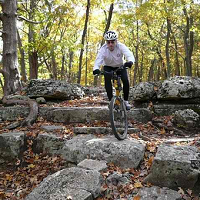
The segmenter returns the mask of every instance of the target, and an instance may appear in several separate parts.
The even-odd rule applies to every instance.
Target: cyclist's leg
[[[111,101],[111,100],[113,96],[113,91],[111,79],[111,76],[110,76],[106,74],[104,75],[105,87],[109,101]],[[109,72],[113,71],[112,67],[106,66],[104,66],[104,71]]]
[[[124,99],[126,101],[128,101],[129,94],[129,90],[130,86],[129,83],[128,74],[126,69],[122,69],[120,73],[121,73],[121,79],[123,83],[123,87]]]

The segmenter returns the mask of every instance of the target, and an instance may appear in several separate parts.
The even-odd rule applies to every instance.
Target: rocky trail
[[[195,199],[199,199],[200,183],[200,131],[196,128],[184,129],[184,127],[178,127],[173,124],[173,116],[156,116],[152,114],[151,109],[139,108],[134,108],[128,113],[129,119],[129,127],[128,138],[123,141],[118,141],[112,134],[110,127],[108,116],[108,103],[100,97],[88,97],[78,100],[72,100],[40,105],[40,112],[37,122],[30,128],[25,127],[12,130],[6,128],[13,123],[13,120],[22,120],[27,108],[16,106],[11,111],[10,107],[1,109],[8,114],[10,112],[11,120],[6,121],[2,120],[0,126],[0,149],[1,153],[0,192],[1,199],[14,199],[12,200],[24,199],[28,200],[49,199],[53,200],[58,199],[128,199],[132,200],[147,199]],[[4,115],[0,114],[2,119]]]

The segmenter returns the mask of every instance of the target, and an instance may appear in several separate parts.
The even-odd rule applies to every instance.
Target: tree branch
[[[40,24],[45,22],[46,20],[38,22],[27,19],[26,18],[22,16],[18,16],[19,21],[20,20],[23,20],[30,23],[35,24]]]

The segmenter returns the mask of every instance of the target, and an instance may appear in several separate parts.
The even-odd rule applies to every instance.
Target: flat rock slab
[[[45,126],[41,126],[41,129],[47,132],[51,132],[56,131],[64,130],[64,127],[63,126],[49,125],[43,125]]]
[[[109,112],[108,107],[103,106],[101,107],[40,107],[39,110],[38,116],[52,122],[63,123],[82,123],[98,121],[110,121],[109,118]],[[19,117],[22,118],[27,117],[30,109],[27,107],[19,106],[15,106],[17,107],[0,107],[0,121],[14,121],[18,119]],[[146,123],[152,119],[152,114],[148,109],[144,108],[135,108],[128,111],[128,119],[130,120],[134,120],[139,122]]]
[[[140,200],[181,200],[182,198],[180,194],[176,191],[166,188],[161,188],[154,186],[153,187],[147,188],[147,187],[140,189],[140,190],[137,195],[138,196],[140,197]]]
[[[200,165],[196,165],[195,162],[196,161],[200,163],[200,152],[196,147],[192,146],[179,146],[167,145],[163,145],[159,147],[153,162],[150,172],[150,174],[145,178],[145,182],[149,182],[155,185],[162,187],[167,187],[173,189],[177,189],[178,187],[185,188],[194,188],[198,181],[198,178],[200,174]]]
[[[101,175],[98,171],[94,170],[88,170],[76,167],[72,167],[72,168],[65,169],[57,172],[49,176],[42,181],[39,186],[32,191],[25,199],[26,200],[52,200],[63,199],[63,200],[70,196],[73,200],[91,200],[99,196],[100,192],[101,184],[103,183],[103,179]]]
[[[145,145],[133,139],[126,139],[122,141],[117,140],[114,136],[100,138],[90,135],[79,135],[70,140],[66,141],[65,145],[60,152],[62,156],[66,161],[78,163],[82,161],[87,158],[96,160],[104,160],[107,162],[111,162],[123,168],[137,168],[144,157]]]
[[[86,160],[81,161],[77,166],[82,168],[92,170],[96,170],[100,172],[106,170],[107,168],[107,166],[106,161],[101,161],[89,159],[84,159]]]
[[[108,127],[75,127],[74,129],[74,133],[77,134],[112,134],[112,129]],[[140,131],[139,130],[138,128],[128,128],[128,134],[136,133]]]
[[[71,107],[67,108],[58,108],[50,111],[47,116],[47,120],[50,121],[54,122],[73,123],[82,123],[98,121],[110,121],[109,116],[109,111],[107,107]],[[128,113],[128,119],[137,121],[145,123],[151,120],[152,118],[152,113],[147,109],[143,108],[137,109],[131,109]]]

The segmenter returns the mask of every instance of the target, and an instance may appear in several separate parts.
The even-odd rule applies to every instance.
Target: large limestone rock
[[[53,174],[44,179],[37,188],[36,188],[24,199],[27,200],[64,200],[70,197],[74,200],[91,200],[99,196],[100,192],[101,185],[103,181],[103,179],[101,175],[98,171],[94,170],[88,170],[80,168],[75,167],[71,167],[73,168],[64,169]]]
[[[194,188],[196,183],[198,182],[198,178],[200,174],[200,166],[199,166],[194,163],[199,162],[200,162],[200,152],[196,147],[192,146],[177,146],[163,145],[159,147],[154,160],[151,168],[150,173],[145,179],[145,182],[149,182],[155,185],[163,187],[167,187],[173,189],[177,189],[178,187],[185,188]]]
[[[44,134],[39,134],[37,138],[35,140],[36,146],[35,144],[34,150],[35,152],[40,153],[46,153],[50,155],[59,155],[59,150],[63,148],[64,144],[64,140],[60,137],[57,136],[53,134],[47,133],[42,133]]]
[[[11,163],[13,166],[18,159],[20,159],[22,155],[24,146],[24,133],[20,132],[8,132],[10,133],[6,133],[0,134],[0,168],[2,168],[6,167],[6,164]]]
[[[182,198],[180,194],[176,191],[166,188],[161,188],[154,186],[152,187],[148,187],[150,188],[145,187],[141,189],[140,190],[137,195],[141,197],[140,200],[182,200]]]
[[[126,139],[122,141],[117,140],[114,136],[101,138],[97,138],[91,135],[81,136],[83,135],[79,135],[70,140],[66,141],[65,145],[61,151],[61,154],[64,159],[69,162],[73,162],[78,163],[87,158],[100,160],[104,160],[108,162],[111,162],[123,168],[137,168],[142,160],[143,160],[145,149],[145,145],[133,139]]]
[[[138,84],[133,88],[133,89],[131,93],[133,94],[131,95],[135,101],[139,100],[140,101],[146,101],[152,99],[155,94],[154,88],[154,84],[152,83],[146,82],[142,82]]]
[[[199,124],[199,114],[198,114],[191,109],[186,109],[184,110],[179,110],[174,113],[174,117],[173,119],[175,120],[173,120],[176,125],[179,126],[187,128],[197,127]]]
[[[55,122],[74,123],[82,123],[98,121],[110,121],[109,115],[109,111],[107,107],[89,107],[73,108],[67,107],[69,108],[56,108],[52,110],[49,111],[47,115],[47,120],[50,121]],[[131,110],[127,112],[128,119],[130,120],[134,120],[140,122],[146,123],[152,119],[152,114],[148,109],[144,108],[139,109],[135,108],[137,109],[131,109]]]
[[[26,91],[27,95],[32,98],[40,97],[44,97],[46,99],[59,99],[66,100],[78,98],[78,99],[83,97],[84,94],[83,87],[77,84],[70,84],[64,81],[52,80],[46,80],[36,79],[32,79],[29,84]]]
[[[184,99],[195,98],[200,97],[200,79],[191,77],[183,76],[177,76],[170,78],[167,80],[163,81],[162,85],[161,86],[158,90],[157,94],[157,98],[160,99],[164,100],[169,99]]]

